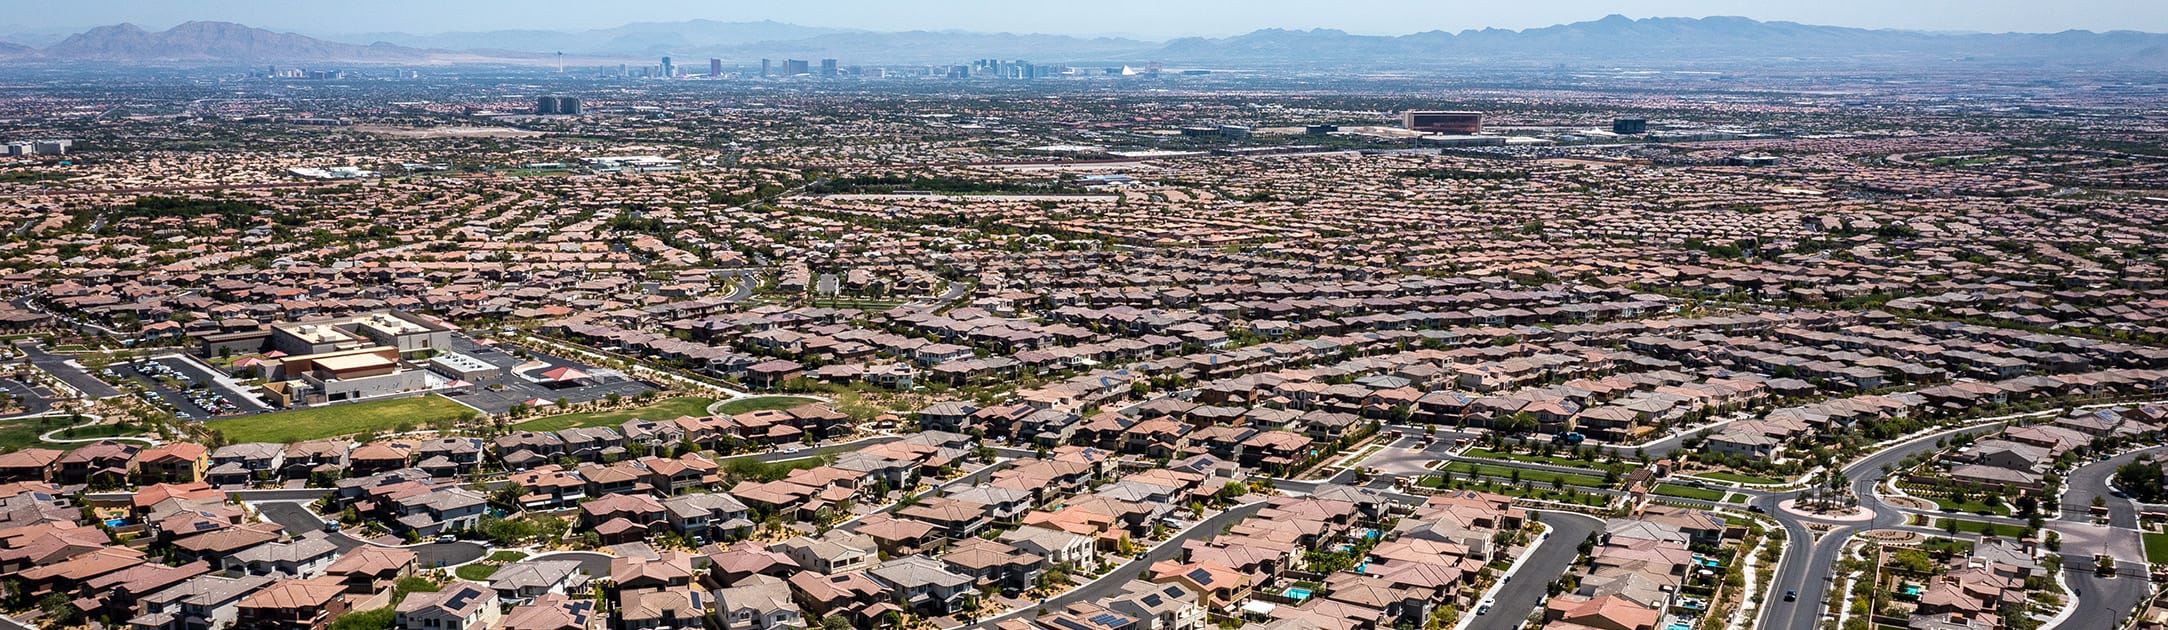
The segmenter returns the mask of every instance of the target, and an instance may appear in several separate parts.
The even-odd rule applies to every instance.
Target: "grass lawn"
[[[484,561],[461,566],[454,570],[455,575],[463,579],[474,581],[486,581],[504,565],[522,560],[529,555],[524,552],[513,550],[499,550],[490,554]]]
[[[725,402],[716,409],[720,414],[730,415],[765,410],[782,410],[820,401],[810,398],[791,396],[758,396]]]
[[[1658,495],[1694,499],[1712,502],[1721,502],[1728,493],[1721,490],[1685,486],[1666,483],[1661,483],[1654,486],[1651,492]]]
[[[1604,471],[1594,463],[1569,457],[1546,456],[1512,453],[1503,453],[1481,448],[1472,448],[1465,451],[1465,456],[1478,458],[1517,461],[1549,465],[1593,470],[1599,473]]]
[[[500,550],[488,555],[487,560],[495,562],[506,563],[516,562],[524,559],[529,556],[524,552],[513,550]]]
[[[394,430],[403,425],[415,428],[426,427],[434,422],[476,413],[473,409],[435,394],[424,396],[334,405],[208,421],[205,425],[220,432],[232,443],[255,442],[289,443],[345,435]]]
[[[1992,506],[1976,501],[1958,501],[1946,498],[1932,497],[1927,497],[1938,505],[1941,510],[1981,514],[1990,514],[2000,516],[2006,516],[2012,513],[2009,505],[1998,503]]]
[[[41,442],[37,437],[42,433],[65,426],[69,421],[65,416],[44,418],[49,424],[40,424],[40,418],[20,418],[0,420],[0,449],[13,450],[31,447],[39,447],[66,450],[76,445],[53,444]]]
[[[487,581],[501,567],[492,564],[476,563],[457,567],[454,572],[460,579],[482,582]]]
[[[71,422],[65,415],[42,418],[23,418],[0,420],[0,450],[13,450],[32,447],[69,450],[82,444],[43,443],[37,437],[46,432],[64,428]],[[118,424],[104,424],[77,429],[72,435],[62,432],[54,437],[79,439],[100,438],[124,435],[143,435],[147,431],[140,425],[131,426],[129,430],[121,431]]]
[[[1785,481],[1771,478],[1720,471],[1710,471],[1690,474],[1692,476],[1715,480],[1740,483],[1766,485],[1779,485]]]
[[[708,406],[714,402],[713,398],[695,397],[669,398],[646,406],[610,411],[568,414],[538,418],[514,425],[521,430],[536,431],[555,431],[568,428],[602,426],[616,427],[635,418],[654,420],[668,420],[683,416],[706,416]]]
[[[2143,534],[2143,540],[2146,557],[2149,563],[2160,564],[2168,563],[2168,533],[2160,533],[2148,532]]]
[[[1472,467],[1477,474],[1497,477],[1501,479],[1511,479],[1515,471],[1519,472],[1520,480],[1538,485],[1549,485],[1555,480],[1561,480],[1566,484],[1594,488],[1607,488],[1602,477],[1551,472],[1516,468],[1505,466],[1459,462],[1451,465],[1448,469],[1458,475],[1467,475]]]
[[[2022,536],[2026,528],[2018,525],[2008,525],[1966,520],[1955,520],[1959,532],[2012,538]],[[1938,519],[1936,525],[1938,529],[1945,529],[1953,519]]]
[[[1546,486],[1540,486],[1525,491],[1517,486],[1509,485],[1502,482],[1493,484],[1487,488],[1479,482],[1472,484],[1462,477],[1459,481],[1461,487],[1510,496],[1539,499],[1593,506],[1601,506],[1609,503],[1611,497],[1596,493],[1582,493],[1577,499],[1568,495],[1565,491],[1554,490]],[[1444,488],[1443,478],[1436,475],[1427,475],[1417,480],[1417,485],[1427,488]]]
[[[1723,502],[1737,504],[1744,503],[1747,497],[1742,494],[1727,494],[1723,500]]]

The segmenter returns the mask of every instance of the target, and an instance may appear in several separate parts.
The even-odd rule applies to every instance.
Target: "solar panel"
[[[1160,606],[1163,600],[1155,594],[1145,596],[1139,599],[1148,606],[1155,607]]]
[[[1091,618],[1090,621],[1105,626],[1121,626],[1123,622],[1128,620],[1124,617],[1108,613],[1102,613]]]
[[[1193,569],[1186,576],[1202,585],[1209,585],[1211,582],[1211,572],[1201,569]]]
[[[1056,624],[1070,630],[1093,630],[1093,629],[1080,623],[1064,618],[1056,618],[1052,621]]]

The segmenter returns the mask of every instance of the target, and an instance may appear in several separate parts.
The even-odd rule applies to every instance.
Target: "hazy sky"
[[[1632,17],[1736,15],[1760,19],[1847,26],[1928,30],[2050,32],[2068,29],[2168,31],[2168,2],[2157,0],[1135,0],[1056,1],[1040,0],[816,0],[807,2],[716,0],[278,0],[89,0],[74,2],[8,0],[0,24],[19,30],[45,31],[126,22],[159,29],[188,20],[220,20],[315,34],[390,31],[425,33],[471,30],[604,28],[637,21],[669,21],[700,18],[727,21],[773,20],[807,25],[881,30],[948,29],[1147,37],[1222,36],[1268,27],[1341,29],[1364,34],[1399,34],[1436,29],[1452,31],[1490,27],[1517,29],[1595,19],[1614,12]]]

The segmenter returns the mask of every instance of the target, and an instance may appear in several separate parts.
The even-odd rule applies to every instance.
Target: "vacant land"
[[[205,426],[222,433],[231,443],[260,442],[289,443],[337,436],[425,427],[437,422],[458,418],[476,413],[473,409],[437,395],[431,394],[425,396],[335,405],[209,421]]]
[[[715,399],[700,397],[678,397],[664,400],[643,406],[611,411],[568,414],[540,418],[516,424],[520,430],[539,431],[554,431],[576,427],[610,426],[615,427],[635,418],[654,420],[669,420],[684,416],[708,416],[707,408]]]

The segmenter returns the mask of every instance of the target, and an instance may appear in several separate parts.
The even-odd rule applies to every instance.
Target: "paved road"
[[[1531,511],[1531,515],[1540,514],[1539,520],[1549,526],[1548,537],[1535,547],[1518,570],[1516,578],[1504,583],[1495,594],[1493,607],[1488,613],[1478,616],[1467,626],[1467,630],[1511,630],[1520,627],[1522,621],[1540,606],[1539,601],[1548,594],[1547,587],[1566,573],[1578,555],[1578,545],[1593,533],[1602,529],[1603,521],[1588,515],[1567,512]]]
[[[572,560],[580,562],[582,570],[589,576],[595,578],[607,578],[610,574],[610,564],[613,556],[597,552],[575,551],[564,551],[539,554],[523,559],[519,563],[528,563],[543,560]]]
[[[193,360],[177,355],[160,356],[153,360],[181,373],[193,381],[204,384],[224,398],[243,410],[250,413],[272,412],[272,408],[230,386],[223,374],[216,373]]]
[[[2108,483],[2117,468],[2134,460],[2142,454],[2150,454],[2157,458],[2164,447],[2152,447],[2120,454],[2101,462],[2088,463],[2073,470],[2066,477],[2065,489],[2059,500],[2062,520],[2091,522],[2090,508],[2093,497],[2098,496],[2104,499],[2109,510],[2109,524],[2114,527],[2137,529],[2139,510],[2130,498],[2113,496]]]
[[[2099,577],[2094,569],[2094,560],[2085,556],[2066,556],[2063,566],[2067,585],[2077,596],[2075,613],[2053,629],[2088,630],[2114,628],[2151,594],[2152,586],[2146,575],[2147,568],[2144,562],[2124,561],[2118,563],[2118,575],[2114,577]]]
[[[32,365],[50,374],[93,399],[103,399],[122,395],[118,389],[100,380],[81,368],[71,364],[73,357],[53,354],[45,350],[40,343],[34,340],[20,340],[16,344]]]
[[[722,275],[733,280],[731,293],[722,298],[722,302],[734,304],[749,298],[753,295],[753,288],[759,281],[759,275],[753,271],[743,270],[722,271]]]
[[[851,452],[878,445],[901,440],[903,436],[887,435],[864,438],[848,442],[818,446],[810,448],[802,448],[795,452],[786,453],[778,451],[769,451],[749,456],[758,461],[769,463],[809,458],[832,453]],[[744,456],[734,456],[722,459],[726,461]],[[1026,456],[1031,455],[1027,451]]]
[[[984,619],[969,627],[976,628],[991,628],[993,624],[1002,620],[1035,614],[1039,608],[1055,611],[1078,601],[1095,601],[1109,597],[1120,590],[1123,585],[1138,578],[1152,563],[1173,558],[1180,554],[1183,541],[1213,537],[1225,527],[1253,515],[1267,504],[1262,501],[1235,507],[1203,520],[1151,549],[1139,558],[1112,570],[1103,576],[1078,588],[1031,606],[998,616]]]
[[[1797,497],[1798,491],[1764,494],[1750,501],[1777,520],[1786,531],[1786,551],[1773,575],[1756,630],[1816,630],[1825,609],[1820,603],[1829,590],[1829,579],[1844,542],[1853,534],[1867,529],[1893,529],[1904,525],[1906,514],[1882,502],[1874,490],[1884,477],[1882,465],[1894,466],[1913,454],[1936,450],[1940,438],[1961,433],[1976,434],[2000,429],[2000,422],[1935,433],[1888,448],[1856,461],[1844,470],[1863,506],[1876,512],[1871,521],[1838,524],[1816,539],[1805,525],[1815,520],[1797,516],[1781,510],[1778,505],[1781,501]],[[1787,590],[1798,590],[1797,602],[1782,602],[1781,593]]]
[[[2113,627],[2135,609],[2152,592],[2145,563],[2134,561],[2143,553],[2132,554],[2125,550],[2113,556],[2133,560],[2118,563],[2117,577],[2100,577],[2093,569],[2091,554],[2101,550],[2074,548],[2071,534],[2063,534],[2065,538],[2063,549],[2066,581],[2078,599],[2074,614],[2057,627],[2076,630]],[[2092,497],[2103,496],[2108,507],[2110,532],[2121,532],[2138,527],[2138,509],[2130,499],[2112,496],[2107,485],[2116,468],[2135,459],[2142,453],[2157,453],[2165,447],[2154,447],[2121,454],[2102,462],[2090,463],[2075,469],[2066,477],[2066,487],[2060,499],[2061,522],[2089,523]],[[2061,523],[2050,525],[2059,532],[2069,529]]]
[[[47,412],[51,409],[50,392],[42,392],[37,388],[13,379],[0,379],[0,389],[20,400],[24,408],[13,416],[33,416]]]
[[[12,416],[36,416],[52,410],[52,392],[39,392],[40,388],[32,388],[26,383],[12,379],[0,379],[0,390],[4,390],[10,396],[15,396],[15,401],[22,401],[22,410]]]
[[[426,543],[399,546],[417,553],[417,565],[422,568],[433,568],[461,564],[482,558],[488,549],[479,543],[460,541],[447,543]],[[264,502],[255,504],[263,517],[282,526],[290,533],[322,531],[324,521],[308,511],[304,504],[297,502]],[[376,544],[357,539],[341,531],[328,536],[332,543],[345,553],[363,545]]]

